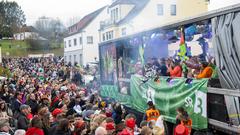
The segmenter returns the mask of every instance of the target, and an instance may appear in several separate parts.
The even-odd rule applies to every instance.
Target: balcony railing
[[[108,19],[110,20],[101,21],[100,24],[100,30],[106,29],[105,28],[113,25],[117,23],[115,20]]]

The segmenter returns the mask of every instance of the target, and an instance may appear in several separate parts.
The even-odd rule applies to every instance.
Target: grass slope
[[[61,48],[57,48],[49,50],[50,51],[42,50],[37,50],[35,51],[29,50],[29,46],[25,41],[9,40],[0,40],[0,45],[2,49],[2,56],[17,57],[25,57],[29,55],[27,54],[35,54],[50,53],[54,53],[56,57],[57,56],[62,56],[63,54],[63,48],[62,46],[64,45],[61,45]]]

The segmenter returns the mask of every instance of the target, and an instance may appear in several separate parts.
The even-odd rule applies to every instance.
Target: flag
[[[144,65],[144,49],[142,45],[140,45],[139,48],[139,54],[141,59],[141,63],[143,67]]]
[[[187,50],[185,42],[183,33],[181,33],[180,45],[179,44],[179,48],[180,46],[178,55],[179,56],[181,60],[185,60],[189,58],[185,55],[187,55]]]

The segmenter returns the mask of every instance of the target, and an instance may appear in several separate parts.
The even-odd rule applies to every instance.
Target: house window
[[[64,47],[67,48],[66,41],[64,41]]]
[[[110,32],[109,33],[109,39],[112,39],[113,37],[112,31]]]
[[[116,13],[115,17],[116,16],[115,20],[118,20],[118,8],[116,8],[116,12],[115,15]]]
[[[122,36],[125,36],[126,34],[126,28],[122,28]]]
[[[74,55],[74,65],[77,61],[76,60],[76,55]]]
[[[69,55],[69,61],[71,64],[71,55]]]
[[[105,41],[105,33],[101,36],[103,37],[103,41]]]
[[[87,44],[93,44],[93,37],[91,36],[87,36]]]
[[[113,31],[110,31],[109,34],[109,39],[113,39]]]
[[[82,37],[80,37],[79,40],[80,45],[82,45],[83,44]]]
[[[66,64],[67,60],[67,56],[64,56],[64,61]]]
[[[68,40],[69,47],[71,47],[71,40]]]
[[[74,46],[78,45],[77,44],[77,39],[75,37],[74,42]]]
[[[79,56],[80,63],[79,61],[80,65],[83,65],[83,57],[81,53]]]
[[[176,6],[177,5],[173,4],[170,6],[171,14],[172,16],[176,16]]]
[[[114,24],[119,18],[119,9],[117,8],[113,9],[111,11],[111,19],[113,22]]]
[[[106,40],[109,40],[109,35],[107,31],[106,34]]]
[[[115,10],[113,10],[115,9],[111,10],[111,21],[114,22],[115,20]]]
[[[113,39],[113,31],[108,31],[110,32],[106,32],[106,40],[110,40]]]
[[[163,8],[163,4],[157,4],[157,15],[159,16],[163,16],[164,13]]]

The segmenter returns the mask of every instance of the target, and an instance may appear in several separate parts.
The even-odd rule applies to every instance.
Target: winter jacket
[[[182,70],[180,66],[176,66],[176,67],[173,68],[175,69],[171,69],[170,67],[170,76],[174,78],[175,77],[181,77],[182,75]]]
[[[211,78],[213,71],[214,70],[210,67],[208,67],[204,68],[204,70],[195,78],[199,79],[206,78]]]
[[[57,130],[52,134],[55,135],[71,135],[71,133],[69,131]]]
[[[43,130],[35,127],[31,127],[33,128],[29,128],[26,133],[26,135],[44,135],[44,134]]]
[[[20,113],[20,116],[19,114],[17,125],[18,129],[20,129],[27,130],[30,122],[24,114]]]

